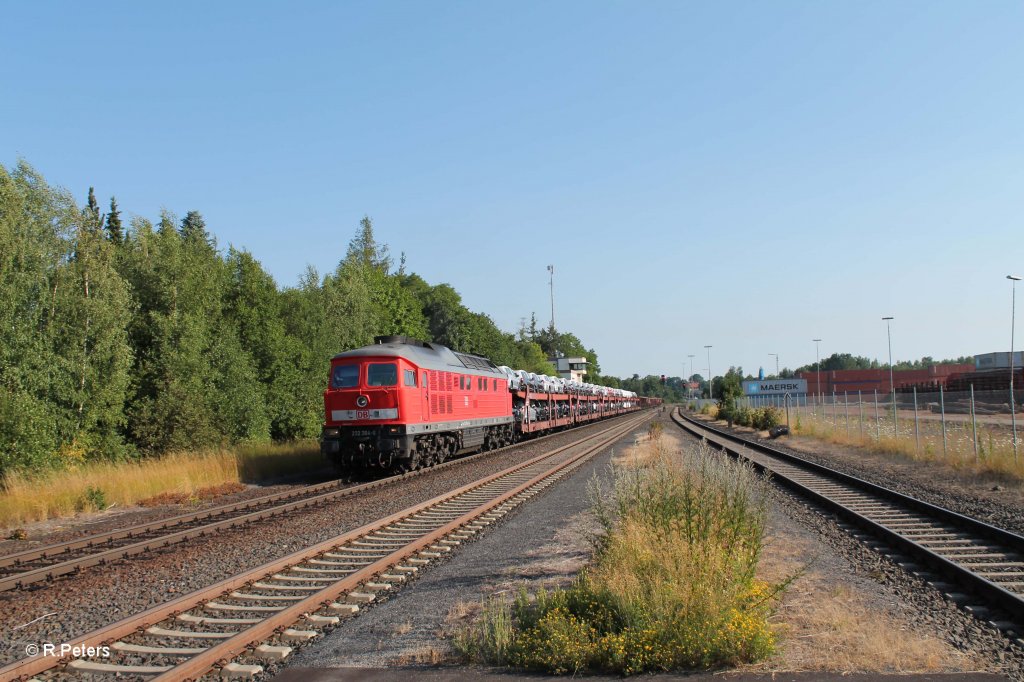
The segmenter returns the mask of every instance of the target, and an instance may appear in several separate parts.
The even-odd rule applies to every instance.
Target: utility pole
[[[774,356],[776,361],[776,376],[775,374],[776,379],[780,379],[779,360],[779,354],[775,353],[769,353],[770,356]]]

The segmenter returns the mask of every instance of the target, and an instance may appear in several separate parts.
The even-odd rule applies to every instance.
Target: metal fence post
[[[785,403],[786,415],[786,423],[788,427],[790,424],[790,396],[787,392],[784,399]]]
[[[880,424],[878,408],[878,396],[877,389],[874,389],[874,408],[876,423],[876,440],[880,440]]]
[[[862,391],[858,390],[859,423],[859,431],[862,439],[864,435],[864,415],[863,410]]]
[[[845,414],[846,430],[846,434],[848,438],[850,434],[849,415],[849,411],[848,392],[844,391]]]
[[[913,389],[914,408],[915,426],[915,435],[916,451],[920,453],[920,433],[919,429],[918,406],[916,386]]]
[[[973,435],[975,458],[977,464],[979,457],[979,446],[978,442],[976,421],[975,406],[974,388],[973,383],[970,386],[970,403]]]
[[[832,396],[833,418],[833,432],[837,426],[837,414],[836,397],[836,393],[833,389]]]
[[[942,430],[943,446],[943,455],[945,459],[947,456],[947,437],[945,416],[944,403],[944,394],[943,385],[940,383],[940,409]]]

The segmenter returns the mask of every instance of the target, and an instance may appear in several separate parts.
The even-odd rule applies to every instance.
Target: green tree
[[[107,214],[105,227],[107,235],[111,242],[118,246],[123,243],[124,237],[122,223],[115,197],[111,197],[109,214]]]
[[[53,396],[63,409],[73,414],[73,433],[66,435],[90,456],[110,456],[124,453],[121,431],[125,425],[124,405],[128,391],[133,354],[129,343],[127,330],[132,316],[133,304],[128,286],[116,269],[114,246],[105,238],[96,207],[87,205],[81,214],[81,221],[74,227],[70,243],[71,258],[56,269],[56,288],[64,294],[55,296],[52,305],[56,319],[61,320],[55,331],[62,375],[74,379],[59,383]]]
[[[181,222],[180,233],[183,240],[188,244],[201,242],[212,248],[214,246],[212,238],[206,229],[205,220],[199,212],[194,210],[188,212]]]
[[[135,225],[126,244],[125,270],[143,313],[134,320],[131,333],[137,356],[135,390],[129,406],[129,428],[139,446],[149,453],[210,446],[226,442],[266,439],[269,434],[269,418],[258,380],[258,369],[252,355],[242,345],[236,323],[224,314],[230,289],[228,268],[218,253],[198,213],[191,212],[182,223],[182,231],[175,229],[175,216],[165,212],[156,231],[144,220]]]
[[[721,405],[733,405],[736,399],[742,395],[742,388],[743,372],[741,367],[730,367],[724,376],[714,378],[713,383],[713,398],[717,399]]]
[[[61,444],[60,428],[61,422],[57,407],[51,399],[57,380],[53,368],[57,362],[53,334],[55,317],[52,303],[60,292],[54,265],[68,257],[67,244],[63,238],[75,219],[73,202],[51,190],[40,175],[24,161],[9,171],[0,164],[0,328],[4,329],[0,348],[0,468],[47,466],[56,462],[56,453]]]
[[[4,343],[0,345],[0,468],[46,466],[83,457],[115,456],[124,452],[120,430],[124,422],[123,406],[131,360],[126,331],[132,308],[127,286],[114,269],[112,247],[102,236],[102,220],[91,189],[85,208],[79,210],[68,192],[52,188],[23,161],[11,172],[0,166],[0,325],[4,330]]]
[[[380,270],[386,275],[392,266],[388,245],[378,244],[374,235],[372,221],[367,215],[360,221],[360,230],[354,239],[349,242],[345,261]]]
[[[273,279],[249,252],[229,249],[227,260],[229,279],[225,312],[237,330],[238,341],[254,362],[255,383],[263,393],[262,397],[270,422],[270,436],[277,440],[291,439],[310,434],[305,427],[308,417],[302,414],[302,403],[295,400],[296,394],[302,391],[301,359],[299,349],[303,342],[288,335],[282,307],[284,299]]]
[[[86,207],[83,211],[83,224],[88,229],[99,230],[103,223],[103,217],[100,212],[97,200],[96,199],[93,187],[89,187]]]

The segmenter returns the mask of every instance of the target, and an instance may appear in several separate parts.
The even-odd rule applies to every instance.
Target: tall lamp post
[[[708,364],[708,372],[709,376],[708,380],[709,388],[709,399],[713,399],[713,377],[711,369],[710,354],[711,345],[706,345],[704,346],[707,350]]]
[[[690,366],[690,372],[687,378],[688,385],[692,380],[693,373],[692,368],[693,359],[695,356],[693,353],[688,355]],[[691,398],[692,396],[692,388],[691,390]]]
[[[819,403],[821,402],[822,398],[820,380],[820,343],[823,339],[812,339],[816,344],[816,386],[819,396]]]
[[[554,265],[548,265],[547,269],[549,273],[549,280],[551,304],[551,326],[553,333],[555,329],[555,312],[553,288],[553,283]]]
[[[1012,280],[1011,288],[1012,292],[1011,297],[1011,338],[1010,361],[1010,383],[1011,417],[1014,460],[1017,463],[1017,436],[1015,414],[1014,375],[1014,356],[1015,308],[1015,286],[1016,282],[1021,280],[1021,276],[1007,275],[1007,279]]]
[[[898,439],[898,427],[897,414],[896,397],[892,356],[891,347],[891,329],[890,324],[894,317],[888,316],[881,319],[887,322],[887,333],[889,357],[890,378],[894,424],[894,434]]]
[[[779,355],[776,353],[770,353],[767,355],[775,357],[776,365],[776,376],[775,374],[776,379],[780,379],[779,362]]]

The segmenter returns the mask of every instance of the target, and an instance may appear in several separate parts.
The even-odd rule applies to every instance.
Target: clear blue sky
[[[690,352],[700,373],[707,366],[704,344],[712,344],[712,369],[774,367],[773,351],[790,367],[815,360],[813,338],[822,337],[822,355],[840,351],[886,358],[884,315],[894,315],[893,350],[897,360],[1010,349],[1010,285],[1004,275],[1024,270],[1024,4],[1015,1],[783,2],[417,2],[6,3],[0,34],[0,162],[10,166],[21,156],[82,199],[92,184],[104,205],[113,193],[127,213],[156,218],[160,209],[201,211],[221,244],[249,248],[282,285],[293,285],[308,263],[326,272],[338,262],[364,213],[372,216],[380,238],[430,282],[451,282],[472,309],[490,313],[508,331],[534,310],[542,323],[549,319],[546,264],[556,264],[556,322],[598,350],[606,373],[680,374]]]

